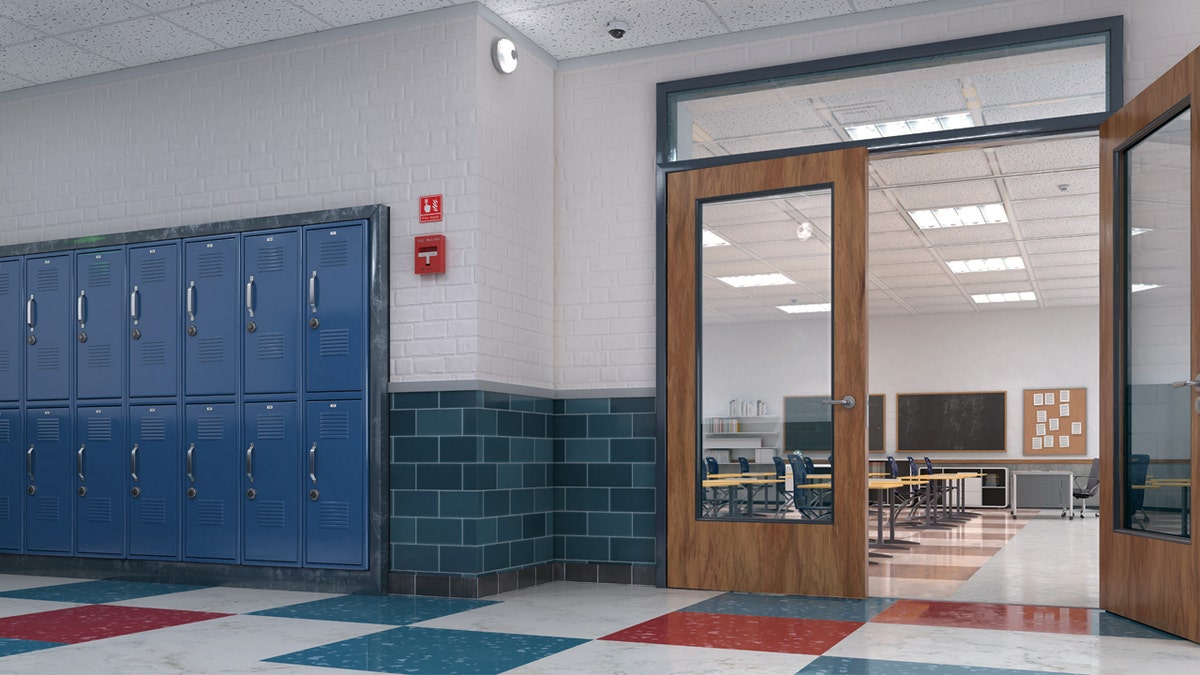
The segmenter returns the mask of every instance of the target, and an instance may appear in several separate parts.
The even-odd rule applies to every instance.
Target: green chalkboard
[[[799,451],[803,453],[832,452],[832,408],[821,403],[825,397],[813,396],[811,397],[784,397],[784,436],[783,447],[784,453]],[[869,395],[868,400],[868,446],[870,451],[879,452],[884,451],[884,395]]]
[[[1006,392],[976,392],[961,393],[897,394],[897,453],[916,453],[930,451],[1006,451]]]

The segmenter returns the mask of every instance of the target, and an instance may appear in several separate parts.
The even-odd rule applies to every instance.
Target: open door
[[[867,521],[866,390],[867,375],[866,274],[867,150],[857,148],[671,173],[667,179],[666,289],[667,319],[667,583],[670,587],[859,598],[867,595]],[[820,465],[816,488],[789,491],[798,480],[774,481],[775,456],[786,455],[782,444],[783,396],[738,403],[712,382],[738,369],[740,364],[768,362],[769,370],[749,375],[748,388],[731,393],[753,398],[754,379],[782,381],[785,394],[807,395],[814,411],[805,419],[806,453]],[[765,334],[803,342],[805,357],[801,363],[772,362],[768,345],[756,339]],[[736,472],[728,481],[707,482],[706,458],[720,459],[717,473]],[[755,269],[737,251],[757,247]],[[753,469],[743,477],[736,466],[743,455]]]
[[[1193,107],[1200,93],[1200,49],[1187,56],[1101,126],[1101,307],[1101,468],[1100,608],[1200,643],[1200,550],[1193,537],[1191,516],[1196,506],[1197,455],[1200,443],[1200,123]]]

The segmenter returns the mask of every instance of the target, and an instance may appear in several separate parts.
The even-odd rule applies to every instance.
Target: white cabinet
[[[746,416],[744,417],[706,417],[702,423],[704,457],[712,457],[721,463],[736,463],[738,457],[744,457],[753,464],[772,464],[772,457],[780,454],[780,418],[776,416]]]

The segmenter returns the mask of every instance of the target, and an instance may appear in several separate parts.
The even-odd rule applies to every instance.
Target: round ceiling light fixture
[[[493,45],[492,58],[495,68],[501,73],[506,74],[510,74],[516,70],[518,63],[518,54],[517,49],[513,41],[506,37],[501,37],[496,39]]]
[[[811,222],[806,221],[797,226],[796,233],[797,238],[802,241],[806,241],[811,238],[813,234]]]

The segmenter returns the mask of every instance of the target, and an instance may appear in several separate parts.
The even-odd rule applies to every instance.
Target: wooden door
[[[851,149],[671,173],[667,180],[667,479],[668,491],[667,582],[670,587],[860,598],[867,595],[866,471],[867,355],[865,267],[866,259],[867,150]],[[814,340],[809,330],[803,367],[813,372],[813,361],[824,359],[815,390],[791,392],[828,398],[828,424],[832,447],[832,504],[818,519],[780,518],[763,503],[757,513],[735,513],[732,502],[725,517],[705,516],[701,461],[702,419],[711,414],[702,398],[703,364],[719,349],[712,340],[706,357],[703,343],[710,314],[724,316],[726,334],[746,341],[745,354],[728,353],[717,356],[784,368],[796,365],[749,344],[755,333],[770,331],[785,309],[770,298],[790,296],[823,326]],[[704,272],[703,232],[711,223],[737,221],[741,214],[759,214],[744,238],[730,237],[727,259],[743,248],[763,272],[780,274],[788,291],[730,289],[731,279]],[[781,223],[792,234],[767,245],[754,234]],[[824,249],[824,263],[804,258],[805,245]],[[762,402],[769,412],[782,414],[782,397]],[[725,309],[708,296],[723,296]],[[772,467],[760,457],[759,470]],[[804,219],[786,220],[804,210]],[[779,446],[762,454],[783,453]],[[770,420],[760,409],[754,417]],[[826,461],[824,448],[815,459]],[[847,396],[857,405],[846,407]]]
[[[1200,641],[1200,551],[1192,535],[1191,516],[1198,503],[1192,487],[1200,476],[1197,450],[1200,445],[1200,271],[1200,118],[1190,109],[1200,93],[1200,49],[1182,60],[1101,126],[1101,178],[1101,484],[1100,608],[1195,641]]]

